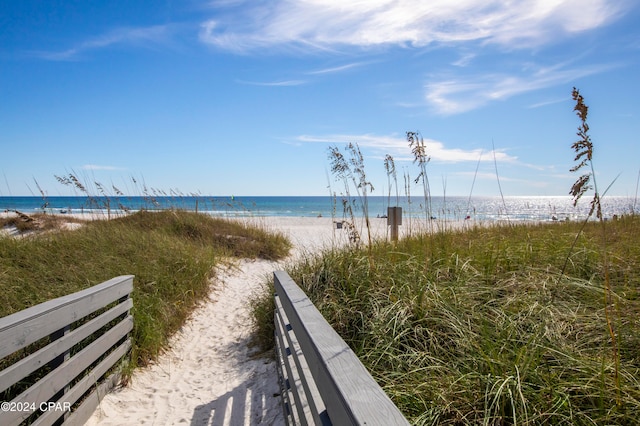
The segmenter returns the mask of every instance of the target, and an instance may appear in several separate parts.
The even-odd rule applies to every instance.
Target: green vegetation
[[[18,238],[0,237],[0,316],[4,316],[48,300],[84,289],[119,275],[134,274],[134,342],[131,367],[144,364],[157,355],[166,344],[169,336],[179,329],[194,308],[207,297],[216,265],[234,258],[253,258],[278,259],[287,255],[291,244],[281,234],[269,233],[259,228],[195,213],[177,210],[167,210],[158,212],[143,211],[111,220],[97,220],[85,222],[77,230],[60,232],[53,230],[31,234]],[[17,220],[27,224],[25,230],[51,230],[60,217],[48,215],[35,215],[30,222],[24,218]],[[7,224],[17,219],[3,219],[1,226]]]
[[[322,253],[290,268],[288,272],[303,288],[333,327],[338,331],[401,410],[414,424],[635,424],[640,416],[640,246],[636,245],[640,234],[640,217],[626,217],[608,223],[607,236],[612,322],[618,336],[619,376],[617,380],[603,298],[605,281],[601,250],[602,238],[599,223],[587,223],[570,255],[565,275],[559,273],[582,224],[574,223],[474,228],[466,231],[447,231],[403,239],[395,245],[379,241],[370,250],[351,247]],[[262,309],[264,317],[257,320],[259,324],[271,323],[268,309]],[[271,295],[265,295],[265,306],[270,303]],[[368,256],[374,256],[373,269]]]
[[[640,414],[640,263],[640,217],[633,215],[607,222],[602,214],[601,199],[607,192],[599,193],[592,160],[593,148],[586,121],[588,108],[578,90],[574,88],[575,110],[581,122],[577,133],[579,140],[570,147],[576,152],[574,172],[589,168],[570,189],[575,203],[589,190],[595,190],[588,219],[582,222],[475,227],[464,231],[441,229],[411,236],[397,243],[375,242],[365,249],[357,244],[307,257],[287,271],[352,349],[409,420],[418,425],[447,424],[557,424],[574,425],[637,424]],[[421,171],[416,183],[422,178],[427,216],[430,196],[426,167],[429,159],[419,132],[407,132],[407,139]],[[263,342],[272,341],[272,290],[253,309]],[[342,161],[343,168],[331,170],[348,188],[349,162]],[[338,151],[334,147],[329,157],[335,165]],[[587,220],[595,213],[597,221]]]

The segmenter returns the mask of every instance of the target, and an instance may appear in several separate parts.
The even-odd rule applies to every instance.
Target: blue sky
[[[501,188],[504,195],[566,195],[577,176],[568,171],[574,164],[571,148],[579,122],[573,110],[572,87],[578,87],[590,108],[588,121],[595,150],[593,161],[601,191],[619,176],[608,193],[634,197],[640,169],[640,111],[640,4],[634,0],[392,0],[48,1],[25,0],[0,2],[0,195],[38,195],[37,184],[50,196],[74,194],[54,178],[74,173],[86,183],[96,182],[139,196],[142,182],[152,189],[209,195],[327,195],[340,187],[330,175],[329,146],[357,142],[364,155],[366,171],[379,196],[387,193],[387,179],[382,160],[387,153],[394,157],[402,190],[404,176],[418,176],[404,133],[420,130],[431,158],[427,168],[433,195],[498,195]]]

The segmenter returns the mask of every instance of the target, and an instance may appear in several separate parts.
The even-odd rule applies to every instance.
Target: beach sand
[[[251,322],[248,303],[251,295],[259,291],[269,275],[283,267],[284,263],[331,245],[341,245],[348,241],[345,229],[339,230],[330,218],[307,218],[272,217],[266,218],[237,219],[260,225],[267,229],[284,233],[294,245],[291,256],[281,263],[262,260],[241,260],[235,267],[218,270],[209,299],[196,310],[186,324],[171,340],[169,349],[152,365],[134,372],[129,384],[103,396],[99,406],[87,423],[91,425],[174,425],[178,424],[203,425],[283,425],[284,421],[275,361],[268,356],[257,354],[251,343]],[[378,232],[383,235],[384,225]]]
[[[250,320],[247,302],[248,296],[259,289],[265,276],[278,267],[274,262],[260,261],[240,261],[236,268],[219,271],[210,299],[196,310],[185,326],[171,339],[170,348],[152,366],[135,371],[128,385],[105,395],[87,425],[178,425],[279,425],[284,424],[275,361],[257,354],[251,345]]]
[[[100,397],[102,401],[86,425],[284,425],[284,420],[275,361],[267,354],[259,354],[259,349],[252,345],[251,322],[249,306],[251,296],[259,292],[272,273],[298,258],[315,253],[324,248],[342,246],[350,241],[346,227],[339,229],[334,218],[256,217],[233,219],[257,225],[269,230],[281,232],[291,240],[293,247],[291,255],[281,262],[258,260],[240,260],[234,266],[218,269],[209,297],[193,313],[190,319],[172,338],[168,349],[152,365],[136,370],[128,384]],[[371,218],[372,238],[388,238],[386,218]],[[357,226],[364,243],[367,239],[366,228],[361,223]],[[406,220],[405,225],[400,227],[400,237],[412,228]],[[451,228],[464,225],[451,223]],[[412,233],[418,229],[414,223]]]

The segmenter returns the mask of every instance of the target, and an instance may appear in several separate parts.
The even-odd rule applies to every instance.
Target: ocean
[[[27,214],[41,212],[60,214],[69,213],[80,214],[85,213],[135,211],[143,209],[158,210],[175,208],[201,212],[222,217],[257,217],[266,216],[315,217],[319,216],[341,218],[345,217],[342,198],[326,196],[155,196],[119,196],[101,197],[63,196],[41,197],[27,196],[21,197],[5,196],[0,198],[0,211],[17,210]],[[425,206],[424,199],[401,197],[371,196],[367,198],[368,217],[385,216],[389,205],[402,207],[404,217],[433,217],[437,219],[456,220],[470,219],[488,221],[532,221],[577,220],[584,218],[588,215],[590,198],[586,196],[574,207],[570,196],[523,196],[491,197],[432,197],[430,205]],[[635,198],[610,196],[602,199],[604,217],[627,214],[638,211]],[[356,216],[363,216],[365,209],[364,202],[354,197],[351,201]]]

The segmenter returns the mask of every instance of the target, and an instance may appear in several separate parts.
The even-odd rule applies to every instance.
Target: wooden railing
[[[278,364],[287,424],[344,425],[409,425],[407,421],[390,399],[375,381],[345,342],[326,321],[304,293],[285,272],[279,271],[274,273],[276,311],[275,318]]]
[[[101,397],[118,382],[118,374],[114,373],[102,379],[123,356],[127,354],[131,346],[129,334],[133,326],[133,319],[129,312],[132,307],[133,276],[120,276],[79,292],[48,301],[0,319],[0,358],[4,368],[0,374],[0,398],[0,425],[6,426],[19,424],[27,419],[30,424],[47,425],[59,423],[81,425],[91,416]]]

